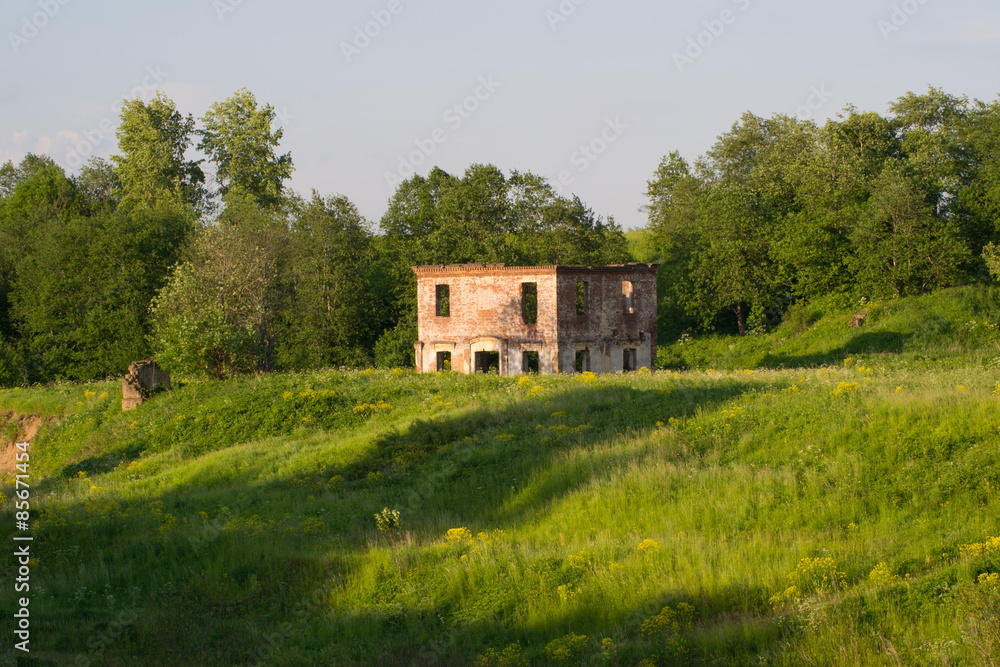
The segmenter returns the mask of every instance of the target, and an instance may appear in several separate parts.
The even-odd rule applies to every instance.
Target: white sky
[[[1000,4],[983,0],[844,0],[835,3],[780,0],[715,0],[711,2],[576,0],[508,0],[501,2],[442,0],[371,0],[347,2],[236,0],[176,0],[168,4],[113,0],[4,0],[0,13],[0,158],[18,161],[27,151],[47,153],[74,173],[78,151],[106,157],[116,151],[117,99],[161,89],[185,112],[198,116],[243,86],[282,113],[285,132],[281,150],[291,152],[295,166],[291,187],[301,193],[346,194],[373,223],[381,218],[392,191],[385,173],[398,173],[402,159],[424,174],[435,164],[458,176],[476,162],[543,175],[579,196],[600,215],[611,215],[626,228],[643,227],[646,184],[662,156],[675,149],[694,160],[743,114],[797,113],[812,100],[812,117],[821,122],[850,104],[885,114],[888,103],[909,91],[926,92],[928,85],[992,102],[1000,92]],[[367,27],[374,36],[346,57],[343,49]],[[703,45],[688,63],[676,61],[698,39]]]

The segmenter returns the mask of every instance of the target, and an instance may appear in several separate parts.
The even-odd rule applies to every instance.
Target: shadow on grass
[[[562,495],[589,483],[598,468],[602,475],[610,463],[627,464],[649,455],[643,451],[606,457],[603,465],[580,471],[580,476],[559,475],[546,479],[520,511],[512,512],[507,501],[534,477],[550,468],[555,458],[571,448],[589,448],[619,436],[655,429],[658,422],[691,417],[699,409],[709,410],[756,388],[758,383],[731,380],[702,387],[686,386],[667,392],[616,385],[605,387],[578,386],[538,399],[525,399],[497,409],[483,409],[461,415],[414,422],[405,433],[393,432],[380,436],[365,456],[344,467],[327,469],[323,475],[343,475],[350,489],[372,487],[371,475],[379,475],[387,506],[394,506],[411,516],[453,515],[456,521],[463,517],[469,525],[523,521]]]
[[[448,607],[425,611],[405,611],[398,613],[374,613],[346,619],[333,619],[338,635],[346,641],[337,657],[349,665],[371,660],[380,665],[468,665],[491,649],[497,653],[516,643],[530,665],[560,662],[547,655],[544,647],[570,634],[586,636],[586,643],[575,652],[569,665],[634,664],[655,655],[654,664],[701,665],[757,664],[762,656],[773,659],[787,649],[788,628],[768,620],[770,591],[757,587],[734,586],[695,596],[667,593],[649,598],[632,608],[613,612],[579,606],[571,611],[558,610],[547,622],[518,623],[514,604],[492,608],[479,607],[480,619],[459,624],[451,621]],[[679,614],[657,628],[653,619],[670,606],[668,613],[680,611],[683,604],[693,608],[693,614]],[[603,661],[603,638],[611,638],[616,646],[615,660]],[[330,632],[331,628],[315,626],[311,632]],[[484,664],[523,664],[515,661]]]
[[[788,355],[768,353],[759,366],[772,369],[813,367],[841,363],[847,356],[862,354],[897,354],[903,352],[912,335],[891,331],[862,332],[840,347],[821,353],[801,355]]]
[[[489,646],[503,647],[517,640],[539,646],[578,628],[610,637],[621,626],[637,636],[642,623],[669,602],[685,601],[667,593],[631,612],[610,618],[585,608],[526,632],[507,620],[484,624],[473,636],[454,635],[453,624],[444,622],[454,610],[441,607],[427,613],[401,607],[399,614],[361,623],[328,617],[332,591],[355,576],[379,538],[371,513],[390,506],[403,512],[405,527],[417,542],[439,542],[446,527],[469,526],[475,530],[525,525],[547,506],[607,472],[606,465],[586,467],[547,480],[515,511],[507,503],[518,491],[508,481],[526,483],[549,470],[566,450],[598,446],[624,434],[649,431],[672,417],[683,419],[759,388],[755,381],[722,380],[701,386],[675,385],[671,391],[614,384],[605,386],[575,385],[499,405],[415,421],[403,431],[384,431],[360,457],[344,465],[301,471],[302,477],[344,479],[338,489],[313,493],[287,478],[252,484],[236,482],[212,488],[194,486],[147,499],[162,504],[162,514],[144,519],[106,516],[99,521],[67,525],[46,536],[50,542],[80,547],[74,559],[50,564],[45,577],[79,584],[79,569],[99,562],[102,581],[86,579],[91,590],[142,590],[140,618],[95,661],[111,664],[155,654],[167,664],[185,664],[192,655],[221,664],[243,664],[257,655],[288,656],[288,664],[327,662],[336,655],[358,659],[370,647],[378,664],[464,664]],[[115,618],[115,606],[93,601],[87,629],[64,616],[59,634],[62,647],[87,653],[88,629]],[[750,591],[747,603],[729,599],[689,601],[701,610],[755,614],[765,591]],[[320,534],[285,533],[291,498],[297,521],[322,516],[328,531]],[[347,635],[357,648],[331,652],[322,642]],[[241,521],[235,530],[217,516],[225,503]],[[399,586],[406,568],[401,562],[388,571],[387,585]],[[324,591],[323,602],[306,608],[295,605],[315,590]],[[646,451],[610,453],[620,465],[647,455]],[[273,527],[259,533],[245,527],[248,523],[273,521]],[[107,469],[111,461],[96,457],[84,463]],[[186,528],[187,520],[206,527],[197,535]],[[169,514],[179,519],[184,530],[170,527]],[[87,513],[83,500],[68,510]],[[211,520],[199,524],[198,512],[206,511]],[[691,650],[710,651],[709,643]]]

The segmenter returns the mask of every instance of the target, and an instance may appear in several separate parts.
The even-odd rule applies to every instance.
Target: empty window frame
[[[537,283],[533,282],[521,283],[522,311],[522,315],[524,323],[530,326],[536,324],[537,320],[538,307],[537,290]]]
[[[450,371],[452,367],[452,353],[447,351],[440,351],[436,353],[436,371]]]
[[[450,317],[450,287],[446,284],[436,285],[436,295],[435,312],[436,316],[445,317]]]
[[[538,351],[525,351],[522,355],[522,373],[540,373],[540,355]]]
[[[588,306],[588,283],[585,281],[578,281],[575,288],[576,308],[576,312],[579,317],[587,314]]]
[[[637,370],[637,350],[634,348],[624,348],[623,351],[623,366],[622,364],[623,371],[628,372]]]
[[[577,373],[589,372],[591,367],[590,362],[590,350],[588,349],[576,350],[574,369]]]
[[[636,292],[633,284],[629,281],[622,281],[623,311],[625,315],[630,315],[635,314],[636,304]]]

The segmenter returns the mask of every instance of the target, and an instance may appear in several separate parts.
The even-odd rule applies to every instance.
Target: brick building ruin
[[[657,293],[655,264],[633,264],[598,267],[543,266],[511,267],[502,264],[464,264],[411,267],[418,277],[418,341],[415,345],[417,371],[430,372],[449,369],[465,373],[495,371],[504,376],[529,372],[550,373],[594,372],[600,373],[652,368],[656,353]]]
[[[122,382],[122,411],[128,411],[134,409],[146,401],[155,393],[162,390],[170,390],[171,386],[169,374],[158,366],[153,358],[133,362],[129,367],[127,374]]]

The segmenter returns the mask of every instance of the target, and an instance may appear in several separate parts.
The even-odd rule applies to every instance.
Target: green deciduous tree
[[[16,277],[11,294],[11,313],[33,380],[84,380],[124,373],[130,362],[148,355],[151,349],[147,338],[150,300],[162,284],[193,222],[190,211],[178,203],[163,201],[154,208],[130,212],[122,210],[90,216],[76,215],[66,219],[50,216],[33,220],[23,239],[21,256],[15,261]]]
[[[154,304],[155,339],[158,357],[166,369],[185,373],[223,377],[245,372],[267,372],[274,367],[276,346],[289,289],[285,284],[290,235],[282,215],[260,209],[255,202],[233,193],[227,197],[226,206],[217,224],[203,228],[195,235],[186,259],[174,269],[167,284],[156,297]]]
[[[969,149],[975,175],[958,194],[963,204],[975,218],[976,227],[988,238],[997,239],[1000,234],[1000,100],[987,103],[977,101],[966,120],[963,129],[963,144]]]
[[[90,214],[113,211],[119,206],[122,187],[114,168],[109,162],[99,158],[91,158],[80,170],[77,176],[73,179],[77,187],[82,208]]]
[[[779,115],[766,120],[746,113],[692,168],[675,153],[665,158],[648,188],[650,229],[669,280],[664,290],[667,313],[678,307],[710,326],[713,310],[733,310],[740,332],[795,300],[831,295],[903,295],[955,284],[970,279],[985,243],[995,231],[990,216],[998,199],[989,183],[990,163],[1000,143],[996,110],[980,102],[971,110],[967,101],[933,88],[925,95],[909,94],[895,101],[890,118],[848,107],[844,114],[822,126]]]
[[[676,150],[662,159],[653,178],[647,184],[647,197],[649,202],[645,208],[649,218],[649,244],[662,263],[658,273],[658,293],[660,300],[658,311],[658,328],[661,333],[676,338],[686,329],[700,322],[700,318],[693,318],[683,304],[692,287],[689,269],[698,238],[698,201],[705,182],[693,173],[689,163]]]
[[[410,266],[429,264],[474,263],[603,265],[628,261],[627,241],[620,227],[611,219],[605,220],[597,216],[576,197],[569,199],[557,196],[545,179],[529,173],[513,171],[508,177],[494,165],[475,164],[469,167],[460,179],[434,167],[426,177],[417,175],[401,183],[390,200],[388,209],[380,224],[386,236],[382,255],[387,258],[385,274],[396,287],[393,320],[395,324],[375,348],[379,364],[391,365],[404,356],[413,364],[412,345],[416,335],[416,282]]]
[[[159,92],[156,98],[147,103],[139,99],[128,100],[122,107],[120,125],[117,131],[119,154],[111,157],[120,187],[119,198],[126,208],[154,208],[157,202],[165,198],[182,202],[200,211],[204,202],[204,177],[199,161],[185,159],[185,154],[191,144],[191,136],[194,130],[194,120],[190,114],[185,118],[176,108],[174,102]]]
[[[276,155],[275,150],[283,135],[283,128],[272,129],[276,115],[272,105],[259,106],[253,94],[246,89],[241,89],[224,102],[213,104],[202,120],[205,127],[199,131],[201,138],[198,147],[208,155],[215,167],[220,194],[224,196],[231,191],[242,193],[261,206],[272,207],[281,203],[285,179],[290,178],[293,167],[290,154]]]
[[[867,294],[901,296],[953,285],[962,281],[964,264],[971,258],[956,222],[935,215],[919,186],[897,169],[885,170],[876,182],[872,197],[867,203],[852,234],[852,243],[856,247],[849,264],[857,276],[859,288]]]
[[[30,158],[26,158],[18,172],[13,188],[4,199],[0,214],[0,225],[15,224],[39,217],[53,216],[65,219],[79,212],[80,208],[77,189],[72,180],[67,178],[61,167],[49,162],[32,160],[29,168],[23,168]]]
[[[39,228],[48,228],[50,222],[58,228],[79,212],[78,193],[73,183],[51,159],[30,154],[15,168],[9,161],[4,168],[6,193],[0,204],[0,336],[6,337],[12,344],[18,337],[13,308],[15,294],[19,291],[18,266],[29,259],[33,250],[32,239],[37,236]],[[22,284],[20,290],[31,289],[30,284]]]
[[[758,195],[737,185],[726,184],[711,188],[699,201],[697,238],[691,254],[689,285],[693,288],[682,296],[682,302],[690,313],[699,315],[706,324],[711,324],[720,310],[729,310],[735,316],[739,335],[745,335],[750,327],[762,323],[765,311],[781,297],[780,285],[775,277],[774,263],[770,258],[771,240],[769,222],[764,215]]]
[[[10,196],[18,185],[41,169],[47,167],[57,167],[56,162],[49,156],[28,153],[16,167],[11,160],[0,166],[0,203]]]
[[[371,289],[376,258],[370,230],[355,206],[344,196],[325,198],[314,192],[310,201],[299,205],[292,223],[291,302],[287,317],[289,332],[278,351],[284,367],[314,367],[334,365],[365,365],[370,363],[372,347],[382,321],[386,304]]]
[[[872,192],[874,182],[886,165],[898,158],[900,147],[890,122],[874,113],[860,113],[849,107],[840,119],[828,121],[824,127],[816,130],[814,144],[804,148],[796,159],[788,163],[788,170],[796,175],[797,208],[781,221],[775,248],[776,259],[790,276],[794,295],[810,299],[821,295],[845,293],[854,289],[856,281],[848,263],[853,252],[850,236]]]
[[[650,222],[664,263],[663,271],[669,278],[667,310],[676,304],[708,326],[721,310],[732,312],[740,335],[763,321],[765,313],[779,308],[790,290],[792,278],[776,250],[780,243],[779,230],[783,220],[799,211],[796,171],[791,168],[812,145],[814,126],[785,116],[763,119],[748,113],[726,133],[722,135],[698,164],[696,175],[677,153],[665,157],[648,189]]]

